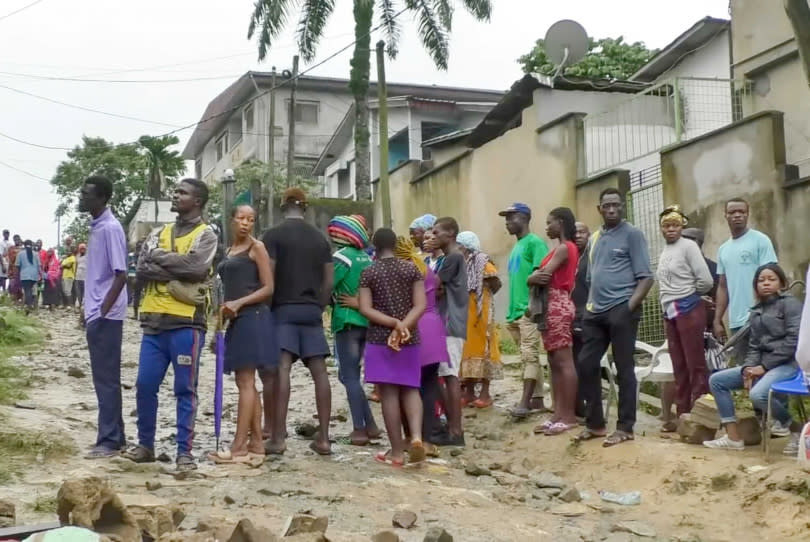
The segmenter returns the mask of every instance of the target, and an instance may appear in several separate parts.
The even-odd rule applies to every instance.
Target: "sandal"
[[[427,456],[433,458],[440,458],[440,452],[438,446],[428,442],[424,443],[426,454]]]
[[[616,430],[609,436],[605,440],[603,444],[605,448],[614,446],[621,443],[634,440],[634,434],[620,430]]]
[[[573,440],[579,442],[583,442],[591,440],[606,437],[605,433],[599,433],[586,427],[583,431],[573,438]]]
[[[426,449],[422,441],[423,440],[415,439],[411,444],[409,451],[408,450],[409,463],[418,463],[422,462],[426,459],[427,455]]]
[[[556,423],[550,419],[536,426],[533,430],[533,434],[545,434],[550,427]]]
[[[472,406],[479,409],[490,408],[493,404],[493,399],[491,398],[487,400],[483,400],[479,398],[472,402]]]
[[[155,458],[154,451],[146,448],[140,445],[134,445],[122,453],[121,456],[136,463],[150,463],[155,462]]]
[[[521,420],[526,419],[529,415],[531,411],[527,408],[522,407],[518,406],[514,406],[509,412],[515,420]]]
[[[216,464],[237,464],[250,462],[252,458],[250,453],[243,455],[233,455],[230,450],[220,450],[222,451],[210,452],[205,457]]]
[[[663,433],[673,433],[677,431],[677,424],[674,422],[670,421],[665,423],[661,425],[660,432]]]
[[[544,435],[549,436],[555,436],[564,433],[573,428],[577,427],[577,424],[569,424],[562,422],[555,422],[545,429]]]
[[[404,459],[392,459],[390,456],[391,451],[390,450],[378,453],[375,457],[375,461],[397,468],[401,468],[404,467],[405,463]]]
[[[316,441],[312,441],[308,447],[317,454],[321,456],[328,456],[332,455],[331,445],[326,449],[319,447]]]

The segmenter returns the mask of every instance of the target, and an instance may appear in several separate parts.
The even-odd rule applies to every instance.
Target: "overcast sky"
[[[0,134],[45,146],[73,148],[83,135],[99,136],[115,142],[135,141],[141,134],[157,134],[198,121],[207,103],[244,71],[288,68],[295,50],[292,30],[280,38],[265,62],[258,64],[255,46],[245,38],[254,0],[42,0],[17,14],[2,18],[34,0],[0,0]],[[455,85],[504,90],[521,75],[516,58],[528,51],[554,21],[565,18],[578,20],[594,38],[624,36],[626,40],[645,42],[650,48],[662,48],[704,15],[728,18],[728,0],[684,0],[669,3],[646,0],[496,0],[491,24],[478,24],[459,8],[454,23],[449,71],[438,72],[419,43],[410,14],[400,16],[405,24],[399,57],[387,65],[388,81]],[[53,215],[57,201],[48,182],[66,151],[45,149],[18,143],[0,136],[0,227],[31,239],[43,238],[48,246],[57,242]],[[340,0],[319,48],[318,62],[354,40],[350,0]],[[351,49],[310,72],[314,75],[348,77]],[[153,122],[123,119],[52,103],[10,90],[22,91],[62,102]],[[150,81],[141,83],[119,82],[77,82],[26,78],[21,75]],[[180,132],[181,150],[192,130]],[[160,80],[202,78],[196,81],[168,82]]]

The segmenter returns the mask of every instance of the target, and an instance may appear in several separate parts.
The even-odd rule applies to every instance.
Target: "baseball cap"
[[[516,202],[511,205],[505,209],[499,212],[499,216],[505,216],[509,214],[516,213],[522,213],[530,217],[531,217],[531,210],[529,206],[524,203]]]
[[[307,202],[307,197],[305,192],[301,189],[297,187],[290,187],[285,190],[282,195],[281,201],[282,205],[290,203],[297,205],[306,204]]]

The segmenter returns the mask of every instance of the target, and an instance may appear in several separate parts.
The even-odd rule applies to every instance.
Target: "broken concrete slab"
[[[427,532],[422,542],[453,542],[453,536],[449,533],[443,528],[436,526],[430,528]]]
[[[141,542],[141,529],[136,518],[115,492],[109,487],[105,481],[97,477],[82,478],[64,481],[57,494],[57,511],[60,522],[64,525],[71,525],[87,528],[102,534],[108,534],[114,536],[122,542]]]
[[[392,519],[392,525],[399,528],[408,529],[412,528],[416,524],[417,518],[417,514],[409,510],[400,510],[395,513]]]
[[[325,533],[328,527],[329,519],[325,516],[318,516],[307,514],[296,514],[289,517],[281,533],[283,537],[287,537],[300,534],[313,533]]]

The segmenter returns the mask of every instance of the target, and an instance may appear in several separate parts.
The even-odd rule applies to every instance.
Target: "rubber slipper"
[[[419,463],[424,461],[427,457],[427,453],[424,445],[421,440],[415,439],[411,444],[408,454],[410,464],[411,463]]]
[[[555,422],[548,427],[543,433],[547,436],[555,436],[566,432],[573,428],[577,427],[577,424],[567,424],[563,422]]]
[[[586,427],[583,431],[573,438],[574,441],[582,442],[600,438],[603,438],[607,435],[603,434],[599,434]]]
[[[603,443],[604,448],[611,447],[624,442],[634,440],[634,435],[625,431],[617,430],[607,437]]]
[[[384,464],[391,466],[395,468],[400,468],[404,467],[405,462],[401,459],[394,459],[390,458],[390,449],[389,451],[379,452],[375,457],[375,461]]]
[[[521,407],[513,407],[510,411],[511,416],[516,419],[524,419],[528,417],[530,413],[529,409]]]
[[[252,457],[248,454],[235,456],[228,450],[224,450],[220,451],[207,453],[207,458],[216,464],[238,464],[251,462]]]
[[[660,432],[663,433],[673,433],[677,431],[677,424],[674,422],[668,422],[661,425]]]
[[[332,455],[331,447],[325,450],[319,447],[315,441],[312,441],[308,447],[317,454],[323,456],[328,456]]]
[[[550,419],[536,426],[533,430],[533,434],[544,434],[555,422]]]
[[[436,458],[440,457],[440,452],[438,446],[431,443],[424,443],[425,447],[426,455],[429,457]]]
[[[473,407],[480,409],[488,408],[492,406],[494,401],[490,398],[489,400],[476,399],[472,404]]]

